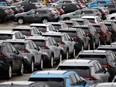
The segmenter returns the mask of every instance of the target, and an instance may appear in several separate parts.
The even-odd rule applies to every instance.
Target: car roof
[[[0,30],[0,34],[14,34],[18,32],[20,31],[16,31],[8,30]]]
[[[98,18],[98,16],[83,16],[80,18]]]
[[[48,24],[63,24],[60,22],[47,22],[49,23],[45,23]]]
[[[7,81],[9,82],[4,82],[0,83],[0,85],[14,85],[12,84],[17,85],[29,85],[35,83],[31,81]]]
[[[32,26],[46,26],[46,27],[50,25],[51,24],[47,24],[37,23],[33,23],[29,25]]]
[[[101,45],[97,48],[99,49],[100,48],[104,48],[104,50],[107,49],[116,49],[116,46],[114,45]]]
[[[74,28],[71,28],[67,29],[59,29],[59,31],[79,31],[79,29]]]
[[[3,41],[6,42],[10,42],[23,43],[27,43],[28,41],[32,41],[30,40],[20,39],[16,40],[18,39],[14,40],[6,39],[8,40]]]
[[[27,26],[17,26],[12,29],[24,29],[22,30],[26,29],[27,30],[28,29],[29,30],[33,29],[33,27]]]
[[[89,25],[76,25],[73,27],[89,27]]]
[[[48,32],[41,34],[44,35],[51,35],[49,36],[53,35],[56,36],[54,35],[58,36],[62,36],[62,35],[67,33],[55,32]]]
[[[83,50],[82,52],[81,50],[79,54],[83,54],[90,55],[102,55],[107,53],[109,51],[103,50]]]
[[[116,83],[114,82],[110,82],[112,83],[108,82],[106,83],[99,83],[94,86],[95,87],[105,87],[103,86],[110,87],[110,86],[113,87],[111,86],[116,85]]]
[[[28,40],[28,39],[35,40],[46,40],[50,37],[38,36],[33,36],[25,38]]]
[[[92,66],[93,65],[92,62],[94,63],[96,63],[94,62],[98,60],[94,60],[82,59],[68,59],[70,60],[65,60],[61,62],[60,62],[59,66]]]
[[[37,71],[31,74],[30,78],[61,78],[70,77],[68,76],[72,73],[76,73],[74,71],[70,71],[62,70],[48,70],[44,71]]]

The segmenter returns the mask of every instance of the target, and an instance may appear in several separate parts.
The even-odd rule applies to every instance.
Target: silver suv
[[[14,31],[20,31],[23,35],[28,36],[36,36],[41,35],[41,33],[37,28],[28,26],[19,26],[15,27],[11,30]]]
[[[84,50],[86,51],[81,51],[76,58],[83,59],[97,60],[99,61],[102,66],[102,67],[107,68],[108,71],[110,75],[109,81],[112,81],[113,77],[114,78],[116,70],[116,59],[115,55],[112,51],[98,50]]]
[[[65,49],[68,50],[67,52],[71,55],[73,56],[71,57],[75,57],[76,50],[75,47],[75,43],[73,40],[72,42],[70,36],[66,33],[54,32],[55,33],[51,32],[53,33],[47,32],[42,35],[48,37],[53,37],[57,43]],[[69,47],[66,49],[65,46],[65,45]]]
[[[40,36],[35,36],[37,37],[29,37],[25,39],[29,39],[33,41],[36,45],[38,47],[42,50],[40,51],[47,53],[48,59],[44,59],[44,63],[45,63],[47,67],[53,67],[54,63],[55,62],[59,63],[62,59],[62,53],[60,48],[56,46],[58,45],[54,44],[55,40],[54,42],[54,39],[49,37],[49,38],[44,37]]]
[[[64,70],[72,70],[76,72],[81,76],[86,79],[90,86],[91,85],[92,85],[96,83],[103,82],[107,82],[109,78],[109,73],[103,68],[102,67],[98,61],[97,60],[93,60],[81,59],[71,59],[69,60],[65,60],[61,62],[60,63],[57,68],[57,69]]]

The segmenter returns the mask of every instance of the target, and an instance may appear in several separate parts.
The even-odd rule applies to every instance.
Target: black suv
[[[12,77],[12,73],[17,73],[17,75],[23,75],[24,68],[23,57],[20,53],[20,52],[15,49],[15,47],[13,47],[10,43],[4,42],[1,41],[0,44],[0,74],[5,74],[5,77],[9,79]]]
[[[48,21],[58,21],[59,19],[59,17],[60,15],[53,13],[55,12],[51,10],[46,8],[43,8],[39,9],[33,9],[27,12],[20,13],[15,15],[15,21],[19,23],[20,24],[22,24],[26,22],[33,22],[31,23],[36,22],[40,22],[44,23]]]

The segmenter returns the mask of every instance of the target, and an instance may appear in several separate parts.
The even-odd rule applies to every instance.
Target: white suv
[[[61,62],[60,63],[57,68],[57,69],[62,70],[72,70],[76,72],[81,76],[86,79],[90,86],[91,85],[92,85],[96,83],[103,82],[107,82],[109,78],[109,73],[104,69],[106,68],[102,68],[102,67],[98,61],[97,60],[93,60],[81,59],[71,59],[69,60],[65,60]]]

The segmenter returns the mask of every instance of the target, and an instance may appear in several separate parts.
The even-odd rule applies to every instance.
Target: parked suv
[[[99,34],[97,34],[96,30],[93,26],[89,25],[75,25],[73,28],[85,30],[83,31],[85,32],[88,37],[89,35],[90,41],[90,45],[91,47],[89,48],[93,49],[97,48],[96,47],[100,45]]]
[[[112,51],[98,50],[87,50],[85,51],[81,51],[76,58],[83,59],[97,60],[99,61],[102,66],[102,67],[107,68],[108,71],[110,75],[109,81],[112,81],[113,77],[114,78],[116,70],[116,64],[115,66],[116,60],[115,55]]]
[[[20,39],[24,39],[25,38],[22,34],[22,33],[18,31],[6,30],[0,30],[0,40],[13,39],[11,40]]]
[[[34,73],[33,72],[29,78],[29,81],[43,82],[47,83],[50,87],[55,87],[53,86],[58,87],[73,87],[71,86],[78,87],[90,87],[86,81],[81,79],[80,75],[79,77],[77,73],[73,71],[68,71],[64,70],[60,71],[62,70],[49,70],[51,71],[48,70],[46,71],[38,71]]]
[[[58,44],[54,44],[55,42],[53,38],[48,38],[40,36],[38,37],[29,37],[25,39],[30,39],[35,43],[38,48],[40,48],[41,51],[48,55],[48,58],[44,59],[43,58],[44,64],[48,67],[53,67],[53,66],[55,62],[58,63],[62,60],[63,56],[62,55],[62,50],[56,45]]]
[[[45,8],[41,9],[33,9],[27,12],[19,13],[15,15],[15,21],[19,23],[20,24],[21,24],[28,22],[32,22],[30,23],[36,22],[40,22],[44,23],[50,21],[58,21],[59,20],[59,16],[60,15],[56,14],[50,10],[48,9],[43,9]]]
[[[69,60],[65,60],[61,62],[60,63],[57,67],[58,70],[69,70],[74,71],[78,74],[84,78],[85,78],[89,85],[91,85],[101,82],[108,82],[109,77],[109,73],[103,68],[102,67],[98,61],[97,60],[93,60],[81,59],[71,59]]]
[[[51,33],[47,32],[49,33],[44,33],[43,36],[50,37],[54,38],[54,39],[59,45],[65,49],[65,52],[63,53],[67,53],[67,52],[73,57],[77,56],[76,55],[75,42],[73,41],[71,41],[71,39],[69,35],[65,33],[58,33],[60,32]],[[66,48],[66,46],[67,46],[67,47]],[[78,49],[77,48],[77,50],[78,50]]]
[[[70,34],[69,35],[72,39],[73,37],[73,39],[75,43],[75,49],[79,49],[79,51],[85,49],[90,49],[90,39],[85,33],[82,29],[70,28],[68,29],[60,29],[59,32],[64,33]]]
[[[36,27],[24,26],[19,26],[12,28],[12,31],[18,31],[22,33],[23,35],[28,36],[40,36],[41,34],[41,33]]]
[[[24,67],[23,69],[24,65],[24,61],[23,57],[18,50],[16,50],[14,46],[9,43],[5,42],[2,42],[1,40],[0,45],[0,74],[5,74],[2,76],[4,76],[9,79],[12,77],[12,73],[17,73],[17,75],[23,75]]]
[[[35,27],[40,31],[44,33],[47,32],[57,32],[57,31],[53,25],[49,24],[36,23],[34,23],[30,24],[31,27]]]

